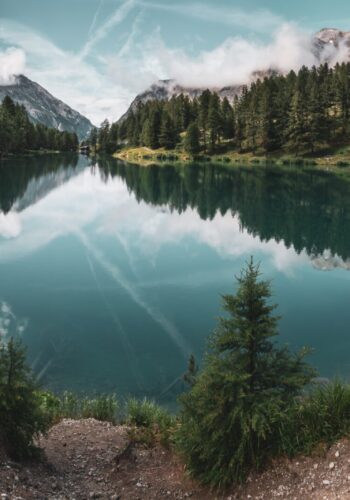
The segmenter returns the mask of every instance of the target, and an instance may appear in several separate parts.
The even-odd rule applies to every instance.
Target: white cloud
[[[266,43],[250,41],[240,37],[229,38],[212,50],[203,51],[198,55],[189,55],[184,49],[171,49],[167,47],[161,37],[159,30],[155,32],[143,42],[141,55],[137,64],[132,60],[132,68],[128,70],[131,63],[117,56],[111,63],[111,70],[123,68],[123,80],[127,81],[127,74],[133,80],[137,80],[137,76],[133,68],[137,68],[138,77],[138,83],[149,84],[152,75],[156,75],[160,78],[173,78],[183,86],[214,87],[247,83],[251,80],[251,75],[256,71],[264,71],[272,68],[285,73],[292,69],[297,71],[302,65],[310,66],[317,65],[318,61],[313,51],[312,37],[307,33],[297,28],[294,24],[285,23],[274,33],[272,41]],[[349,49],[342,43],[338,48],[330,46],[323,52],[323,60],[329,60],[331,64],[349,59]]]
[[[2,19],[0,27],[0,41],[8,45],[16,45],[19,50],[25,52],[27,63],[26,75],[41,85],[54,95],[92,120],[94,124],[99,125],[104,118],[115,119],[124,112],[133,97],[133,93],[128,89],[122,87],[108,76],[108,68],[104,65],[99,69],[71,52],[62,50],[46,38],[23,25],[9,20]]]
[[[16,334],[22,335],[26,329],[28,325],[28,321],[26,318],[18,319],[15,314],[14,314],[10,304],[4,300],[0,300],[0,343],[6,342],[9,336]]]
[[[9,47],[4,51],[0,52],[0,85],[5,85],[12,84],[16,81],[14,75],[17,75],[23,73],[25,69],[25,54],[23,50],[13,47]]]
[[[0,237],[7,238],[5,239],[11,238],[15,238],[20,234],[21,230],[21,225],[19,215],[15,212],[10,212],[7,214],[0,212]]]

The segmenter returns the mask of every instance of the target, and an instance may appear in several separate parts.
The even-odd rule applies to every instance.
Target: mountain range
[[[85,139],[93,127],[93,124],[85,117],[60,100],[56,98],[40,85],[23,75],[17,75],[13,84],[5,85],[0,85],[0,103],[7,94],[16,102],[25,106],[31,120],[35,123],[41,123],[49,127],[57,128],[62,131],[75,132],[80,140]]]
[[[24,105],[33,123],[41,123],[47,126],[71,132],[76,132],[80,141],[86,138],[94,125],[85,117],[51,94],[37,83],[22,75],[17,75],[13,84],[0,86],[0,103],[7,94],[15,101]],[[342,60],[350,60],[350,33],[333,28],[324,28],[313,36],[311,42],[311,50],[318,64],[328,62],[333,63],[336,56],[341,55]],[[127,111],[118,121],[121,122],[133,111],[137,108],[138,104],[153,100],[163,100],[183,94],[192,99],[199,96],[206,87],[188,87],[181,85],[173,79],[167,79],[156,82],[143,92],[137,95],[130,105]],[[233,85],[220,88],[210,88],[217,92],[221,98],[227,97],[231,103],[236,95],[240,95],[244,86],[258,79],[279,72],[275,67],[268,70],[256,71],[251,75],[250,82],[244,82],[240,85]]]

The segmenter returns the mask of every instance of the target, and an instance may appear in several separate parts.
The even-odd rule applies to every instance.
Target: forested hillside
[[[217,93],[206,90],[197,98],[191,99],[187,96],[182,95],[166,100],[153,100],[139,104],[136,110],[120,123],[114,123],[110,126],[108,121],[104,121],[97,134],[95,129],[90,138],[90,143],[99,143],[101,149],[111,152],[122,146],[134,147],[145,146],[151,148],[182,149],[191,154],[202,152],[213,153],[227,149],[262,154],[278,151],[299,155],[316,153],[348,142],[350,126],[349,118],[350,104],[350,63],[330,67],[326,64],[309,69],[303,66],[297,74],[293,71],[286,75],[272,75],[243,88],[242,94],[231,102],[225,97],[222,101]]]
[[[0,106],[0,154],[13,153],[19,153],[28,150],[37,150],[44,149],[66,151],[75,151],[78,147],[78,139],[76,133],[66,132],[62,132],[56,129],[47,127],[41,124],[33,124],[29,119],[28,114],[23,105],[17,104],[7,95]]]

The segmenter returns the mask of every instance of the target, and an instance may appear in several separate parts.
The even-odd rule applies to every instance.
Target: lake
[[[83,156],[44,155],[35,157],[13,158],[0,163],[0,336],[19,335],[28,347],[29,362],[40,382],[55,391],[72,390],[82,393],[115,392],[122,397],[130,395],[151,397],[170,406],[183,389],[182,375],[186,369],[188,356],[193,352],[200,363],[207,336],[214,329],[221,310],[221,294],[235,292],[235,277],[251,254],[260,263],[265,277],[272,280],[273,300],[279,304],[281,342],[296,348],[307,345],[315,349],[310,359],[323,378],[339,375],[350,379],[350,182],[330,174],[297,168],[226,166],[209,162],[184,166],[173,164],[143,167],[108,158],[94,159]]]

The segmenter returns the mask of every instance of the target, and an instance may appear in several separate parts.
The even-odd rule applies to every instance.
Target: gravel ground
[[[126,500],[181,499],[190,498],[204,500],[264,499],[269,500],[276,498],[302,500],[317,500],[350,499],[350,441],[345,439],[337,443],[327,451],[320,452],[310,457],[300,457],[294,460],[281,459],[261,474],[251,476],[246,485],[221,494],[216,493],[201,487],[187,477],[183,466],[177,457],[169,451],[157,446],[151,449],[138,445],[134,446],[130,444],[126,427],[113,425],[91,419],[77,421],[66,419],[53,427],[46,438],[41,438],[39,444],[44,451],[45,459],[40,462],[19,464],[10,461],[0,453],[0,500],[39,499],[87,499],[96,498],[114,500]]]

